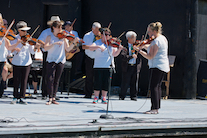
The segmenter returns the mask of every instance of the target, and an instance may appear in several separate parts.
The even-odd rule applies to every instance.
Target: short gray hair
[[[101,28],[101,24],[98,22],[94,22],[92,26],[92,28],[95,28],[93,29],[97,28]]]
[[[128,31],[126,34],[126,39],[127,39],[133,36],[136,37],[137,37],[137,34],[133,31]]]

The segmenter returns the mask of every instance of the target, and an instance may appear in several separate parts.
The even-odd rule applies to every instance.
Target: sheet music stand
[[[170,81],[170,70],[167,74],[167,79],[162,81],[165,83],[166,91],[165,96],[162,98],[167,100],[169,95],[169,91]],[[169,55],[168,57],[169,61],[169,65],[170,67],[174,67],[174,64],[176,56]]]

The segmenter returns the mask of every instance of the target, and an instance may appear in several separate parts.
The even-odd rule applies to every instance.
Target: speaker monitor
[[[207,60],[201,59],[200,58],[200,62],[197,74],[197,92],[198,96],[205,97],[207,97]]]

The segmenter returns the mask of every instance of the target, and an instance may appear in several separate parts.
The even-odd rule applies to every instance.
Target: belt
[[[137,64],[127,64],[130,66],[135,66]]]

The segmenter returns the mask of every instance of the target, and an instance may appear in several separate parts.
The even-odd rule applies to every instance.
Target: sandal
[[[45,104],[47,105],[51,105],[52,104],[52,100],[50,100]]]
[[[59,105],[58,101],[57,103],[56,100],[53,100],[52,103],[55,104]]]
[[[144,112],[144,114],[158,114],[158,111],[154,110],[151,110]]]
[[[37,90],[34,90],[34,94],[37,94]]]

